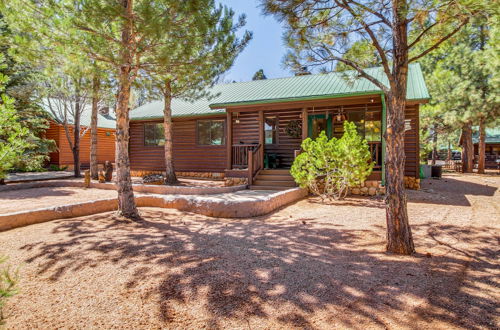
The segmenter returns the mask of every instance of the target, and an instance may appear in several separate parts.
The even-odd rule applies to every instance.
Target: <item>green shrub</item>
[[[68,167],[69,166],[65,166],[59,167],[59,166],[54,164],[50,164],[48,170],[51,171],[65,171]]]
[[[345,121],[344,124],[344,135],[339,139],[333,138],[329,140],[324,131],[320,135],[315,141],[309,138],[303,141],[302,146],[303,151],[295,160],[291,169],[291,173],[297,183],[303,188],[307,188],[314,194],[320,196],[322,200],[329,199],[341,199],[346,196],[350,188],[358,186],[365,181],[367,177],[371,174],[374,164],[371,160],[371,156],[367,142],[357,133],[355,123]]]
[[[3,307],[7,299],[17,293],[17,287],[16,289],[17,281],[17,273],[12,274],[8,268],[2,268],[0,271],[0,324],[2,324],[4,319],[3,316]],[[0,257],[0,264],[5,262],[6,258]]]

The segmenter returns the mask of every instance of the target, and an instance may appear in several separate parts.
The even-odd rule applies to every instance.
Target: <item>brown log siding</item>
[[[50,153],[50,164],[61,166],[66,165],[73,165],[73,155],[66,136],[64,129],[62,125],[51,122],[50,126],[45,133],[45,137],[48,139],[53,139],[56,143],[58,149],[57,152]],[[98,162],[101,164],[107,161],[115,162],[115,138],[114,129],[98,128]],[[82,165],[89,165],[90,161],[90,128],[80,140],[80,161]],[[72,139],[73,137],[73,129],[70,125],[70,133]],[[81,131],[83,132],[86,128],[82,126]]]
[[[192,119],[186,120],[173,120],[173,136],[174,166],[176,171],[211,172],[223,172],[225,168],[226,154],[226,150],[225,145],[219,146],[211,146],[197,145],[196,138],[196,123],[198,119]],[[156,171],[165,169],[164,162],[164,150],[163,146],[144,146],[144,124],[149,123],[162,123],[162,120],[153,120],[151,121],[131,121],[130,126],[130,149],[131,169],[137,171]],[[221,117],[210,117],[210,119],[225,119],[225,115]]]
[[[290,121],[295,120],[301,120],[300,117],[302,110],[300,109],[292,109],[294,110],[274,111],[264,111],[264,117],[272,116],[276,116],[278,120],[278,125],[277,144],[267,144],[264,149],[266,153],[272,153],[276,154],[280,162],[280,167],[291,167],[294,159],[294,151],[300,149],[302,137],[294,138],[290,136],[286,133],[286,128]]]
[[[174,119],[173,131],[174,151],[174,164],[176,171],[223,172],[226,164],[226,146],[200,146],[196,144],[196,118],[191,119]],[[163,147],[144,146],[144,123],[161,123],[162,119],[152,121],[131,121],[130,128],[130,157],[132,170],[164,170]],[[300,119],[301,109],[264,110],[264,115],[279,116],[279,126],[278,143],[274,145],[265,145],[265,151],[277,153],[282,166],[290,166],[293,161],[294,150],[300,149],[301,138],[293,138],[288,136],[285,131],[289,121]],[[233,129],[232,144],[247,143],[259,143],[259,119],[258,110],[247,109],[231,109]],[[418,119],[419,113],[418,105],[407,105],[406,119],[411,119],[411,129],[405,133],[405,150],[406,154],[405,175],[409,176],[418,177],[419,157],[419,123]],[[364,108],[365,104],[351,104],[344,107],[345,111]],[[368,105],[369,110],[382,109],[379,101]],[[320,108],[316,108],[315,114],[325,113]],[[211,119],[224,119],[226,116],[218,116]],[[381,175],[378,171],[377,178]],[[309,114],[313,113],[309,110]]]
[[[419,105],[409,105],[406,107],[405,118],[406,120],[410,119],[411,130],[405,131],[405,176],[419,177]]]

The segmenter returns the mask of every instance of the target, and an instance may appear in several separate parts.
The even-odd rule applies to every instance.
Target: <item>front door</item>
[[[314,115],[308,115],[308,137],[315,139],[319,136],[322,131],[325,131],[328,137],[331,138],[332,134],[332,121],[331,116],[327,116],[324,114],[318,114]]]

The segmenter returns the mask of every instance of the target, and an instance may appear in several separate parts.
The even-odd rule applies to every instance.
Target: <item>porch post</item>
[[[264,138],[265,140],[264,131],[264,115],[263,110],[260,110],[258,113],[259,129],[259,143],[261,146],[259,153],[260,153],[260,163],[261,161],[260,167],[263,168],[264,152]]]
[[[226,111],[226,161],[226,169],[231,171],[232,167],[232,118],[232,114],[227,108]]]
[[[302,111],[302,140],[305,140],[308,136],[308,121],[307,114],[308,116],[307,108],[303,108]]]

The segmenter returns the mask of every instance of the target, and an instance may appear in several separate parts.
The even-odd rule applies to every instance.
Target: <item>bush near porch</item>
[[[303,141],[302,146],[303,152],[295,160],[291,169],[291,173],[297,183],[303,188],[307,188],[314,194],[320,196],[322,200],[329,199],[343,199],[349,192],[351,188],[361,186],[372,172],[374,165],[371,159],[368,143],[357,133],[356,126],[353,122],[346,122],[344,124],[344,135],[339,139],[335,138],[329,139],[323,130],[317,139],[313,140],[310,137]]]

